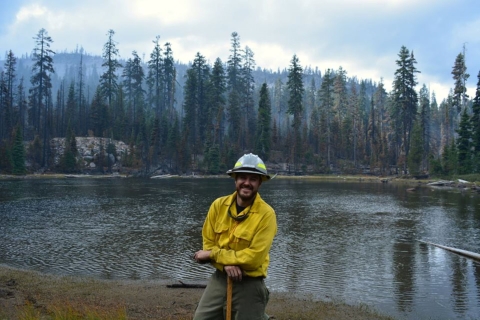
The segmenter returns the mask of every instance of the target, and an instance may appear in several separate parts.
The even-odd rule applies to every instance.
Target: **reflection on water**
[[[480,197],[475,194],[446,191],[441,189],[421,188],[414,192],[406,192],[407,187],[398,184],[326,182],[307,180],[276,179],[261,186],[261,195],[276,209],[279,229],[271,253],[271,263],[267,284],[273,292],[310,293],[318,299],[337,299],[352,303],[365,303],[383,312],[404,319],[476,319],[480,313],[480,263],[419,242],[423,240],[477,252],[480,247]],[[210,203],[217,197],[233,191],[233,182],[229,179],[171,179],[154,180],[118,179],[92,179],[0,181],[0,263],[50,273],[91,276],[110,279],[178,280],[195,282],[206,281],[212,270],[210,266],[193,263],[192,253],[201,247],[201,227]]]

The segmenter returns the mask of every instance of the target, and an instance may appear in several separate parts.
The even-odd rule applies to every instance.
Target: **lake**
[[[271,292],[288,292],[311,295],[315,299],[344,301],[351,304],[363,303],[383,313],[402,319],[477,319],[480,314],[480,263],[419,241],[421,240],[480,253],[480,194],[457,189],[422,187],[413,192],[406,191],[410,187],[404,184],[357,181],[326,181],[315,179],[286,179],[278,177],[261,185],[260,195],[277,210],[278,232],[271,251],[271,262],[266,282]],[[108,179],[74,179],[0,180],[0,264],[53,274],[96,277],[103,279],[123,279],[201,283],[206,282],[213,270],[210,266],[196,264],[192,258],[194,252],[202,247],[201,228],[210,204],[215,198],[233,192],[233,180],[225,178]]]

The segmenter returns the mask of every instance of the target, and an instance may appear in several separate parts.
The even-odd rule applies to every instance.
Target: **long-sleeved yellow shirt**
[[[244,209],[239,215],[248,211],[248,217],[242,221],[237,221],[230,217],[228,213],[229,209],[233,216],[237,216],[236,203],[236,192],[231,195],[218,198],[211,205],[202,229],[203,245],[203,250],[211,250],[210,256],[213,266],[222,271],[224,266],[235,265],[240,267],[247,276],[256,277],[262,276],[266,278],[269,261],[269,251],[277,231],[277,225],[275,212],[272,207],[265,202],[258,193],[252,205]]]

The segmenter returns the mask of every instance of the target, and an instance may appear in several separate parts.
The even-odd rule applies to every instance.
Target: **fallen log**
[[[441,245],[425,241],[419,240],[419,241],[423,243],[432,245],[446,250],[463,256],[479,261],[480,261],[480,254],[465,250],[455,248]]]
[[[167,288],[206,288],[206,285],[202,284],[191,284],[185,283],[179,280],[180,284],[173,284],[167,285]]]

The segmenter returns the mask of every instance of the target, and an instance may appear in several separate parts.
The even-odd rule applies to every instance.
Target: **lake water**
[[[277,178],[262,185],[260,191],[263,198],[275,208],[279,227],[271,252],[271,263],[266,283],[272,292],[307,293],[320,300],[339,300],[354,304],[362,303],[400,319],[478,319],[480,315],[480,263],[418,241],[422,240],[480,253],[480,195],[455,189],[434,189],[425,186],[409,193],[407,185],[373,182],[328,182],[310,179],[287,179]],[[87,276],[105,279],[136,279],[160,281],[202,283],[208,279],[212,271],[211,266],[195,264],[191,257],[201,246],[201,228],[210,203],[217,197],[233,192],[233,180],[226,178],[171,178],[163,179],[87,179],[0,180],[0,264],[53,274]]]

